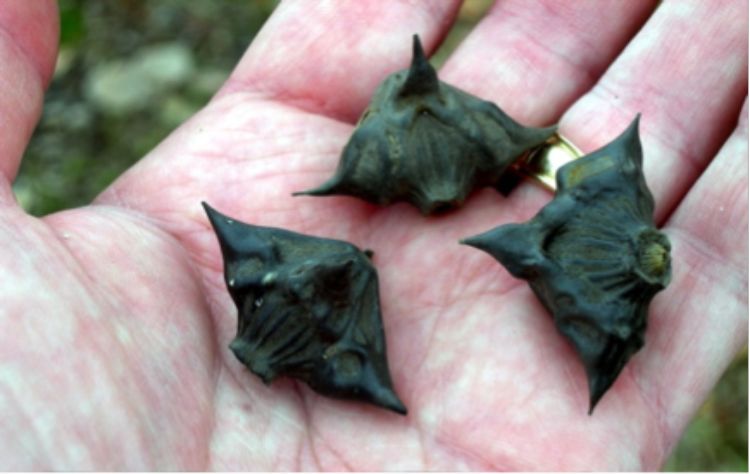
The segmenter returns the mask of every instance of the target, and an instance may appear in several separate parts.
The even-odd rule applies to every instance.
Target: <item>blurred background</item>
[[[13,189],[21,205],[31,213],[39,216],[88,203],[115,178],[152,148],[183,121],[202,107],[223,82],[251,40],[278,3],[274,0],[237,1],[231,0],[150,0],[104,0],[100,1],[60,0],[61,44],[55,75],[46,97],[43,116],[32,139]],[[747,348],[734,361],[709,399],[700,410],[664,467],[666,471],[748,471],[748,377]],[[491,4],[491,0],[466,0],[458,22],[431,62],[440,65]]]

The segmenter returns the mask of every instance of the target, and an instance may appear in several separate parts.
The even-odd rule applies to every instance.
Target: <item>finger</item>
[[[0,186],[3,190],[0,200],[5,201],[10,197],[9,184],[15,177],[23,153],[41,112],[44,90],[50,79],[54,68],[58,34],[58,25],[56,4],[52,1],[41,1],[9,0],[3,2],[0,11],[0,97],[0,166]]]
[[[561,122],[561,131],[586,151],[592,151],[621,133],[638,112],[642,113],[640,129],[644,147],[644,170],[657,204],[656,215],[657,222],[663,222],[730,133],[747,91],[747,1],[740,0],[729,2],[663,2],[649,21],[592,90],[572,107]]]
[[[696,411],[738,350],[747,343],[748,325],[747,287],[748,251],[748,124],[747,120],[748,106],[746,100],[739,124],[718,155],[692,188],[665,227],[672,242],[673,280],[670,287],[655,298],[652,305],[646,344],[636,366],[642,387],[653,406],[664,413],[663,421],[670,447],[674,443],[692,414]]]
[[[554,122],[573,101],[590,88],[651,13],[656,3],[651,1],[623,2],[616,0],[575,2],[509,0],[497,2],[487,16],[463,42],[441,70],[441,78],[479,96],[496,102],[509,114],[524,124],[542,125]]]
[[[354,2],[316,2],[294,1],[281,3],[255,39],[228,81],[222,93],[238,90],[256,93],[266,98],[277,99],[306,110],[353,122],[365,107],[375,88],[388,74],[408,66],[411,55],[411,35],[419,33],[426,51],[433,51],[452,24],[460,4],[458,0],[433,0],[421,2],[384,2],[377,0],[365,0]]]

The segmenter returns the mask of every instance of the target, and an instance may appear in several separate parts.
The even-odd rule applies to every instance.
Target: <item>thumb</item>
[[[42,110],[44,91],[53,73],[57,49],[59,25],[56,2],[49,0],[30,2],[26,0],[5,0],[0,5],[0,76],[0,204],[6,204],[13,201],[10,185],[15,177],[24,151]]]

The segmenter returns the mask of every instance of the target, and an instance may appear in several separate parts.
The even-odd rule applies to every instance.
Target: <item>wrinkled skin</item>
[[[526,220],[551,198],[551,193],[526,182],[507,199],[489,188],[474,194],[460,211],[428,219],[404,203],[382,209],[349,197],[291,198],[290,193],[323,182],[335,168],[339,153],[378,81],[409,63],[411,34],[419,33],[428,52],[434,51],[455,16],[458,3],[441,0],[408,3],[366,1],[330,6],[316,2],[286,2],[273,14],[217,97],[89,205],[37,219],[23,214],[9,188],[38,115],[55,60],[57,13],[52,3],[8,0],[0,5],[0,216],[2,283],[0,287],[0,468],[5,469],[362,469],[578,469],[582,470],[657,469],[704,398],[747,337],[747,81],[747,2],[665,2],[653,15],[650,2],[499,1],[442,68],[440,78],[496,103],[523,124],[539,126],[560,120],[561,132],[588,152],[609,141],[640,111],[646,177],[657,203],[656,218],[673,243],[673,282],[653,300],[646,342],[589,418],[584,370],[524,281],[515,280],[489,256],[457,244],[457,240],[503,223]],[[367,405],[324,399],[297,382],[283,379],[268,388],[244,369],[227,348],[235,329],[236,313],[222,283],[219,247],[199,203],[203,200],[244,221],[346,240],[375,250],[394,385],[410,411],[406,418]]]

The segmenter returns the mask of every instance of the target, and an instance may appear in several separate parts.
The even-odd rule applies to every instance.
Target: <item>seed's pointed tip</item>
[[[331,190],[327,188],[323,187],[320,187],[302,191],[292,193],[292,197],[307,196],[326,196],[332,194]]]
[[[408,412],[407,408],[404,406],[402,402],[398,401],[398,403],[388,407],[388,408],[394,412],[403,416],[407,416]]]
[[[507,252],[507,243],[504,238],[503,229],[499,227],[481,234],[462,239],[461,244],[472,247],[484,252],[505,265],[506,264],[502,256]]]
[[[413,53],[412,66],[416,63],[426,61],[426,59],[422,45],[418,34],[414,33],[413,36]]]
[[[591,416],[596,406],[604,393],[594,393],[592,384],[590,379],[589,384],[590,391],[589,396],[589,402],[588,415]]]
[[[490,248],[494,239],[493,234],[493,230],[487,232],[473,236],[461,239],[459,242],[460,244],[470,246],[486,252],[490,252]]]
[[[407,77],[400,91],[400,96],[407,96],[413,94],[425,94],[437,91],[439,86],[436,72],[429,62],[425,54],[418,35],[416,33],[413,37],[413,55],[411,65],[409,69]]]
[[[624,135],[634,135],[632,134],[638,135],[639,130],[639,126],[641,117],[641,113],[637,113],[635,117],[629,125],[623,134]]]
[[[209,205],[206,201],[201,201],[201,205],[209,218],[212,218],[217,212],[214,208]]]
[[[214,208],[209,205],[206,201],[202,201],[201,204],[204,209],[206,213],[210,223],[214,229],[217,234],[221,235],[225,233],[224,230],[225,226],[224,223],[231,220],[226,216],[218,211]]]
[[[338,177],[333,177],[333,178],[319,186],[308,190],[291,193],[294,196],[326,196],[334,194],[338,194],[338,189],[340,185],[340,181]]]
[[[613,147],[609,149],[619,150],[619,156],[625,160],[632,160],[640,168],[642,165],[642,154],[643,154],[639,131],[639,126],[641,115],[639,112],[625,130],[616,138],[611,142],[602,148]]]
[[[589,407],[588,414],[591,416],[595,408],[603,396],[611,386],[614,380],[613,378],[603,376],[593,370],[591,373],[587,374],[589,389]]]
[[[468,237],[459,240],[459,244],[482,249],[482,246],[481,239],[477,238],[481,236],[471,236],[473,237]]]
[[[311,196],[327,196],[334,193],[319,189],[315,188],[317,189],[308,190],[306,191],[293,193],[292,197]]]
[[[408,410],[392,389],[388,388],[383,388],[377,391],[374,402],[379,406],[390,410],[401,415],[407,415]]]
[[[263,228],[237,220],[216,210],[205,202],[202,203],[219,244],[225,263],[230,259],[239,257],[241,255],[255,254],[262,245],[261,242],[263,238],[259,235],[265,232]]]
[[[637,113],[633,120],[629,124],[613,141],[603,147],[604,148],[615,143],[622,142],[640,142],[639,133],[639,127],[641,115],[640,113]]]
[[[591,394],[590,396],[589,403],[588,415],[591,416],[602,395],[604,394],[602,393],[603,394],[595,395]]]

